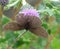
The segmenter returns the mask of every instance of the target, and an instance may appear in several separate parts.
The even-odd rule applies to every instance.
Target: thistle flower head
[[[18,13],[24,13],[24,15],[27,15],[39,17],[39,13],[35,10],[37,9],[23,9],[25,10],[21,10],[23,11]]]

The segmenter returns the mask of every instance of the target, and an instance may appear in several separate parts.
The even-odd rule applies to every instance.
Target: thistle
[[[3,6],[7,5],[9,1],[10,0],[0,0],[0,4]]]
[[[5,31],[6,30],[10,30],[14,31],[21,30],[25,29],[28,30],[33,33],[37,35],[37,36],[48,37],[48,34],[46,30],[41,26],[42,24],[41,20],[39,19],[39,15],[35,9],[31,9],[27,10],[24,10],[18,13],[16,17],[15,22],[10,22],[3,27]]]

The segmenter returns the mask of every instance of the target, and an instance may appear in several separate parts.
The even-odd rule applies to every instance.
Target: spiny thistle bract
[[[9,1],[10,0],[0,0],[0,4],[3,6],[7,5]]]
[[[35,9],[30,9],[28,10],[23,10],[23,11],[18,13],[16,17],[15,22],[10,22],[4,26],[5,31],[6,30],[10,30],[15,31],[25,29],[30,31],[38,36],[47,37],[48,37],[48,33],[46,31],[41,25],[42,23],[40,19],[39,20],[39,15]]]

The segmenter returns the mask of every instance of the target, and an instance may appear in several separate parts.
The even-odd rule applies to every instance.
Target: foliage
[[[18,37],[21,33],[25,32],[25,30],[16,31],[12,32],[14,31],[10,31],[4,32],[3,30],[0,34],[0,49],[60,49],[60,1],[52,1],[48,0],[50,1],[46,0],[42,0],[44,1],[39,5],[40,6],[35,9],[37,9],[37,13],[38,11],[40,15],[40,19],[42,20],[42,26],[47,30],[49,35],[48,39],[46,38],[42,38],[35,35],[28,31],[23,35],[20,37],[19,38]],[[24,1],[20,0],[9,0],[9,3],[4,7],[4,11],[8,10],[10,11],[12,10],[9,10],[12,6],[13,8],[11,9],[14,10],[13,15],[12,13],[13,18],[11,17],[10,19],[9,15],[6,15],[3,11],[2,18],[2,27],[6,24],[11,21],[14,21],[14,19],[18,12],[22,10],[23,8],[24,10],[24,6],[26,8],[30,7],[29,3],[27,6],[27,4],[23,5],[22,2]],[[17,37],[18,38],[18,39],[17,41]],[[0,23],[1,25],[1,21]],[[32,6],[31,7],[32,9]],[[0,12],[1,13],[1,10]],[[1,17],[1,14],[0,15]]]

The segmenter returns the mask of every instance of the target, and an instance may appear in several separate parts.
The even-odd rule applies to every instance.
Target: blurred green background
[[[39,12],[40,16],[41,21],[42,19],[42,25],[48,32],[49,36],[50,37],[46,38],[39,37],[35,35],[28,31],[23,35],[21,35],[23,36],[18,39],[20,40],[16,40],[16,39],[21,33],[25,32],[25,30],[15,31],[14,32],[12,31],[3,32],[3,30],[0,34],[0,49],[60,49],[60,0],[59,1],[55,1],[55,0],[54,1],[50,0],[43,0],[43,1],[39,3],[41,4],[37,7],[36,8],[37,12]],[[32,6],[26,2],[23,1],[25,0],[9,0],[9,2],[6,6],[5,5],[3,10],[4,12],[2,14],[2,22],[0,22],[1,25],[2,23],[2,27],[3,26],[9,22],[14,20],[11,20],[15,17],[11,18],[9,17],[13,16],[16,16],[18,12],[26,8],[29,8],[27,9],[31,8],[35,8],[36,7]],[[1,12],[2,12],[1,10],[0,14]],[[14,10],[16,11],[13,11]],[[15,12],[17,13],[14,13]],[[9,13],[11,14],[8,14]],[[1,17],[1,14],[0,15]]]

